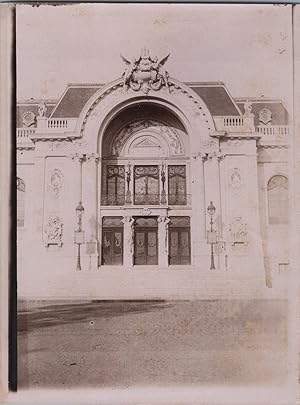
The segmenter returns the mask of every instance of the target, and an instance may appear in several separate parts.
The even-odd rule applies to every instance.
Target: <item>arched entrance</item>
[[[151,266],[165,266],[191,263],[190,230],[189,219],[184,235],[176,238],[174,230],[169,231],[168,226],[171,215],[179,224],[184,212],[184,218],[190,217],[192,209],[190,194],[190,147],[189,136],[181,121],[166,108],[150,102],[129,106],[114,116],[105,130],[101,144],[101,175],[99,179],[100,201],[100,215],[102,219],[102,234],[101,265]],[[105,225],[109,222],[114,223],[118,222],[120,226],[110,229]],[[118,221],[120,213],[128,220]],[[168,243],[169,232],[172,232],[172,243]]]
[[[210,138],[215,129],[212,117],[205,104],[191,89],[174,79],[169,80],[169,90],[151,91],[147,95],[137,92],[123,89],[122,80],[118,79],[98,91],[85,106],[78,121],[78,130],[90,158],[82,165],[82,198],[86,209],[85,213],[86,235],[87,239],[94,239],[92,222],[97,223],[97,234],[95,242],[97,246],[97,260],[99,266],[116,266],[120,269],[132,268],[135,262],[136,219],[140,217],[151,217],[157,220],[157,248],[158,256],[157,265],[159,269],[191,263],[196,268],[207,254],[206,229],[206,207],[211,199],[217,200],[219,192],[208,186],[204,191],[205,176],[219,176],[215,159],[209,162],[209,169],[205,175],[203,155],[207,156],[207,149],[216,156],[219,149],[218,140]],[[118,235],[122,234],[122,259],[115,260],[109,252],[110,264],[103,257],[103,247],[105,243],[112,247],[112,239],[119,244],[111,229],[110,239],[104,239],[105,218],[120,216]],[[185,225],[177,229],[171,226],[173,217],[186,217]],[[172,243],[169,242],[172,228]],[[172,250],[174,257],[170,257]]]

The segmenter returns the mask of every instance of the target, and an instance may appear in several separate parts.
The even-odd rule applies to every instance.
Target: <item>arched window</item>
[[[17,177],[17,226],[20,227],[24,227],[25,207],[25,184],[23,180],[21,178]]]
[[[268,204],[269,224],[288,224],[288,211],[289,213],[288,204],[288,181],[287,177],[280,175],[275,175],[269,180],[267,189],[268,193]]]

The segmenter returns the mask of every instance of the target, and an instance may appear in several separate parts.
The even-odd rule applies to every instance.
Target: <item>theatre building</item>
[[[285,294],[289,270],[288,237],[288,160],[290,134],[288,113],[282,101],[264,98],[234,98],[223,82],[208,82],[183,83],[169,75],[165,68],[167,57],[160,61],[144,49],[139,57],[130,62],[124,58],[124,74],[108,84],[69,84],[58,100],[35,100],[19,101],[17,108],[17,176],[18,292],[20,298],[128,299],[154,298],[260,297]]]

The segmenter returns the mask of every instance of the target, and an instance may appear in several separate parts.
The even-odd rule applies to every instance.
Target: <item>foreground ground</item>
[[[189,385],[210,384],[282,384],[286,382],[287,364],[287,303],[283,301],[251,301],[225,300],[223,301],[196,301],[102,302],[77,303],[55,302],[23,302],[19,304],[18,329],[18,372],[20,388],[31,387],[122,387],[147,385],[164,386],[179,384]]]

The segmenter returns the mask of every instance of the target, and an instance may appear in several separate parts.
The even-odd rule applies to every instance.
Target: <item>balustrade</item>
[[[30,136],[34,134],[36,130],[35,128],[17,128],[17,141],[26,139],[27,140]]]
[[[263,135],[289,135],[289,126],[285,125],[284,126],[276,125],[266,125],[262,126],[262,125],[256,127],[256,132]]]

